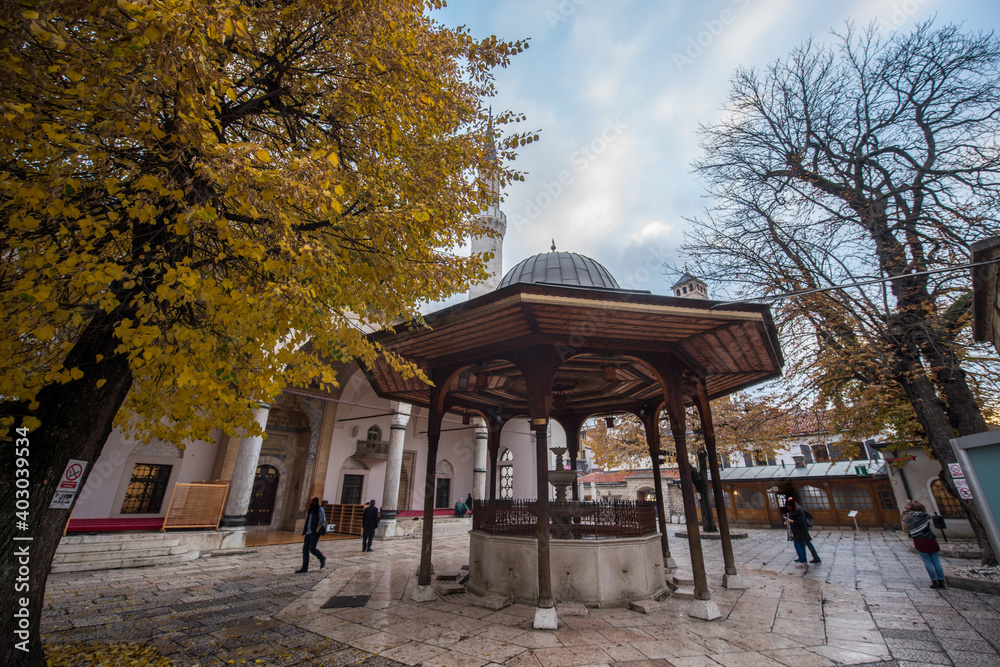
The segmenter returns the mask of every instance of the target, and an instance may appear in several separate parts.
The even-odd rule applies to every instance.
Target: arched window
[[[751,488],[743,488],[734,490],[734,501],[736,509],[757,509],[759,510],[764,509],[763,495],[758,491]]]
[[[512,462],[513,456],[511,450],[505,449],[499,458],[498,465],[499,473],[499,490],[498,494],[500,499],[512,499],[513,495],[513,467]]]
[[[366,440],[370,442],[380,442],[382,439],[382,433],[380,427],[376,425],[372,425],[368,430]]]
[[[955,518],[965,518],[965,513],[962,508],[960,501],[951,492],[939,479],[935,479],[931,485],[931,489],[939,514],[944,517]]]
[[[873,505],[871,496],[867,490],[851,485],[837,487],[833,491],[833,497],[836,508],[840,510],[873,510]]]
[[[818,487],[807,485],[798,489],[796,494],[798,503],[804,508],[808,510],[829,510],[829,500],[825,490]]]

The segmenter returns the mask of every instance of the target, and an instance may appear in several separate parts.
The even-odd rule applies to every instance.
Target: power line
[[[980,266],[1000,263],[1000,258],[990,260],[917,272],[896,276],[892,276],[825,287],[740,300],[730,301],[713,305],[711,309],[729,305],[769,302],[810,294],[883,283],[904,278],[963,270]]]

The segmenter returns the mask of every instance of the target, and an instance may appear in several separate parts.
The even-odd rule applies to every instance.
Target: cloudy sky
[[[699,215],[705,207],[704,188],[689,166],[699,155],[698,124],[713,122],[726,98],[731,75],[737,67],[763,68],[809,38],[826,39],[849,19],[862,26],[875,21],[883,30],[907,30],[935,15],[937,23],[960,22],[968,30],[1000,30],[1000,4],[994,0],[629,0],[451,0],[448,7],[432,16],[448,26],[466,25],[477,38],[493,34],[508,40],[530,38],[530,47],[497,75],[498,97],[492,101],[494,109],[510,109],[528,114],[523,130],[541,129],[541,141],[523,148],[515,165],[527,178],[506,189],[503,207],[509,221],[503,258],[504,272],[525,257],[548,250],[553,237],[559,249],[587,254],[606,266],[623,286],[667,295],[677,275],[662,275],[661,264],[684,265],[679,250],[688,218]]]

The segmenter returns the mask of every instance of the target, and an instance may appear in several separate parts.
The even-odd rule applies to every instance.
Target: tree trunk
[[[912,361],[912,356],[908,361],[902,352],[896,365],[897,375],[922,426],[932,451],[942,467],[939,478],[957,498],[958,494],[951,479],[945,472],[948,464],[957,461],[949,441],[956,435],[933,385],[923,372],[920,366]],[[983,565],[997,565],[997,560],[974,502],[960,499],[961,504],[975,533],[983,554]]]
[[[49,385],[38,394],[38,408],[30,411],[25,402],[10,402],[0,405],[0,416],[14,416],[14,430],[8,434],[17,447],[4,446],[0,465],[6,472],[0,485],[0,499],[8,519],[0,528],[2,543],[10,545],[0,568],[0,577],[6,582],[0,604],[8,612],[3,615],[2,632],[5,642],[0,665],[46,665],[39,629],[46,582],[53,557],[69,519],[71,509],[50,509],[49,504],[70,458],[85,461],[87,466],[78,491],[82,488],[113,427],[113,421],[133,382],[127,356],[114,354],[115,340],[107,323],[113,316],[109,315],[89,327],[67,358],[66,368],[79,367],[85,371],[83,378],[64,384]],[[13,472],[21,459],[15,457],[15,449],[26,461],[20,465],[27,470],[29,483],[25,489],[17,489]],[[39,418],[41,425],[30,432],[22,428],[23,419],[28,416]],[[18,499],[28,501],[27,510],[19,512],[16,504]],[[99,379],[107,380],[101,387],[96,386]]]

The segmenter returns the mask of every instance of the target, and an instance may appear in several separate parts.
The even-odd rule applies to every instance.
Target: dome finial
[[[553,252],[557,251],[556,250],[556,244],[553,237],[550,250]]]

